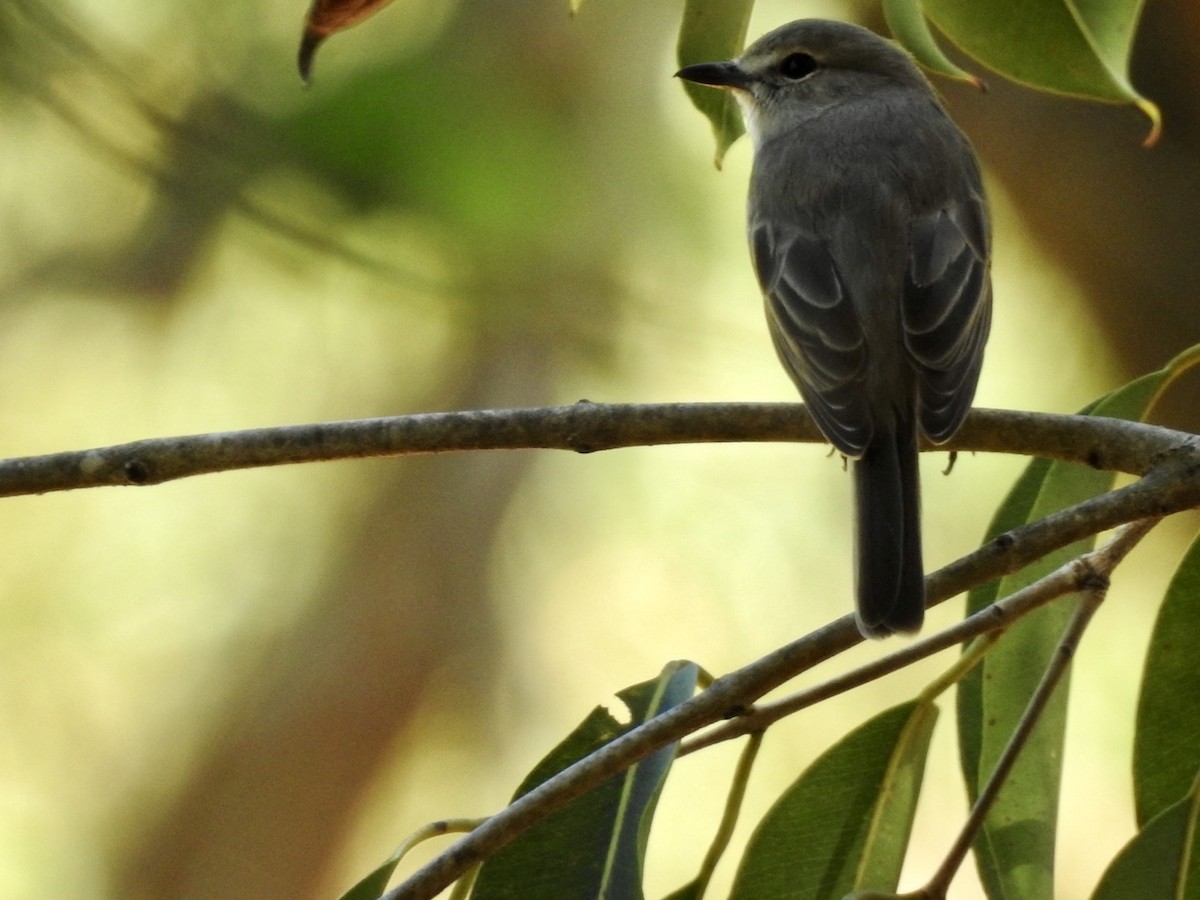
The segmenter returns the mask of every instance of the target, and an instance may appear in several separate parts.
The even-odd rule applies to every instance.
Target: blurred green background
[[[0,453],[15,457],[181,433],[433,410],[604,401],[795,400],[770,348],[744,244],[742,213],[750,153],[743,141],[715,173],[709,129],[671,77],[680,3],[592,0],[572,19],[565,0],[402,0],[322,48],[311,88],[301,88],[293,67],[302,3],[7,0],[0,16]],[[142,490],[111,489],[4,500],[0,513],[0,890],[4,898],[329,898],[339,894],[419,824],[441,817],[484,815],[502,806],[526,770],[596,704],[679,656],[725,672],[850,609],[848,481],[822,446],[656,447],[590,455],[513,452],[346,463],[219,475]],[[977,403],[1066,412],[1200,339],[1195,290],[1200,280],[1200,10],[1185,0],[1165,0],[1148,8],[1133,79],[1165,109],[1167,136],[1153,152],[1138,147],[1146,124],[1136,112],[1036,95],[989,79],[989,94],[942,86],[986,164],[996,223],[996,323]],[[1191,523],[1176,523],[1129,562],[1078,661],[1066,769],[1061,897],[1082,897],[1133,827],[1127,783],[1130,713],[1153,601]],[[782,785],[854,722],[923,686],[948,657],[803,714],[769,735],[739,834],[742,838]],[[705,850],[736,748],[687,758],[673,774],[650,850],[651,896],[687,880]],[[972,548],[1021,461],[968,455],[943,479],[944,454],[924,459],[927,562],[933,568]],[[948,714],[937,737],[906,887],[918,885],[962,823],[963,803]],[[873,3],[759,2],[751,35],[803,14],[877,21]],[[1172,424],[1198,429],[1194,387],[1163,413]],[[930,629],[960,614],[953,602],[931,615]],[[978,896],[965,872],[955,896]]]

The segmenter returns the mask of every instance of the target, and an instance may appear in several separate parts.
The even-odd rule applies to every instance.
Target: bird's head
[[[881,86],[906,86],[928,91],[928,83],[906,52],[868,29],[848,23],[806,18],[783,26],[755,41],[736,60],[688,65],[675,74],[690,82],[731,91],[741,107],[748,132],[757,147],[772,136],[837,105],[866,97]]]

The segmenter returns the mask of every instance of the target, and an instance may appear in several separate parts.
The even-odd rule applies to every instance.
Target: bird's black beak
[[[753,78],[735,62],[719,62],[717,63],[703,63],[686,66],[677,72],[676,76],[686,81],[719,88],[748,89]]]

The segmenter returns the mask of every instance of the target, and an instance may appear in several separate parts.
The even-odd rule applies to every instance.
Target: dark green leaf
[[[366,876],[338,899],[341,900],[378,900],[386,890],[393,873],[400,861],[399,856],[393,855],[383,864]]]
[[[1196,702],[1200,695],[1200,667],[1197,663],[1196,649],[1200,642],[1200,541],[1199,537],[1186,553],[1169,586],[1157,619],[1148,649],[1137,714],[1134,753],[1134,785],[1138,823],[1143,826],[1190,790],[1200,768],[1200,716],[1196,716]]]
[[[914,701],[881,713],[850,733],[814,762],[771,808],[752,836],[735,879],[731,900],[822,900],[838,898],[855,889],[893,890],[898,880],[910,831],[937,709],[932,705]]]
[[[976,861],[988,897],[1027,900],[1053,897],[1053,860],[1068,682],[1064,678],[1023,751],[975,843]],[[1016,622],[984,659],[959,685],[957,704],[961,763],[972,802],[990,775],[1057,646],[1072,609],[1069,603],[1055,602]],[[987,539],[1111,489],[1115,475],[1079,465],[1033,459],[1013,487],[988,529]],[[1086,408],[1083,413],[1131,419],[1141,418],[1166,383],[1177,374],[1175,364],[1134,381]],[[1094,542],[1082,541],[1051,554],[1027,568],[970,592],[967,609],[972,613],[1029,584],[1087,550]]]
[[[675,755],[675,745],[661,750],[569,804],[517,838],[483,864],[471,896],[477,900],[516,898],[523,900],[561,900],[565,898],[642,898],[641,875],[649,826],[660,789]],[[687,699],[694,690],[699,669],[692,663],[671,663],[659,678],[623,690],[618,695],[630,709],[632,723],[623,727],[604,709],[596,709],[581,725],[536,766],[517,791],[519,797],[632,728]]]
[[[736,57],[744,46],[753,0],[687,0],[682,19],[677,50],[678,63],[682,67],[696,63],[724,61]],[[719,169],[726,151],[744,132],[740,111],[729,92],[686,82],[684,86],[692,102],[711,122],[717,145],[715,161]]]
[[[680,888],[663,898],[663,900],[699,900],[700,895],[698,886],[694,881]]]
[[[1173,900],[1200,900],[1200,829],[1196,828],[1200,805],[1195,782],[1187,795],[1152,819],[1120,852],[1103,875],[1092,900],[1150,900],[1154,898],[1169,898]]]

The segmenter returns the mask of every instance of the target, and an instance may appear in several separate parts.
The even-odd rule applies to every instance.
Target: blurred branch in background
[[[151,188],[149,201],[132,233],[114,244],[113,233],[83,236],[88,243],[30,259],[33,266],[0,287],[5,296],[49,286],[102,289],[124,299],[155,298],[165,303],[180,292],[190,274],[207,259],[207,252],[226,216],[236,214],[305,248],[358,265],[393,283],[428,292],[439,286],[420,271],[344,244],[326,223],[315,220],[290,198],[255,189],[264,177],[300,163],[285,131],[289,123],[257,109],[222,84],[198,85],[143,48],[95,43],[83,22],[37,0],[16,0],[0,13],[0,33],[9,41],[0,75],[13,97],[50,111],[94,154]]]
[[[343,835],[353,829],[355,813],[400,736],[405,735],[431,681],[459,684],[466,704],[484,702],[465,687],[489,682],[496,652],[487,562],[496,527],[515,485],[528,470],[528,460],[516,456],[460,459],[445,467],[424,459],[410,469],[376,473],[375,497],[356,514],[347,555],[331,573],[296,629],[232,690],[233,702],[185,783],[154,819],[133,831],[115,896],[314,896]],[[516,340],[507,346],[493,346],[495,358],[474,357],[476,369],[460,388],[462,397],[487,402],[508,376],[505,360],[535,358]],[[486,729],[487,710],[463,708],[478,716]]]

